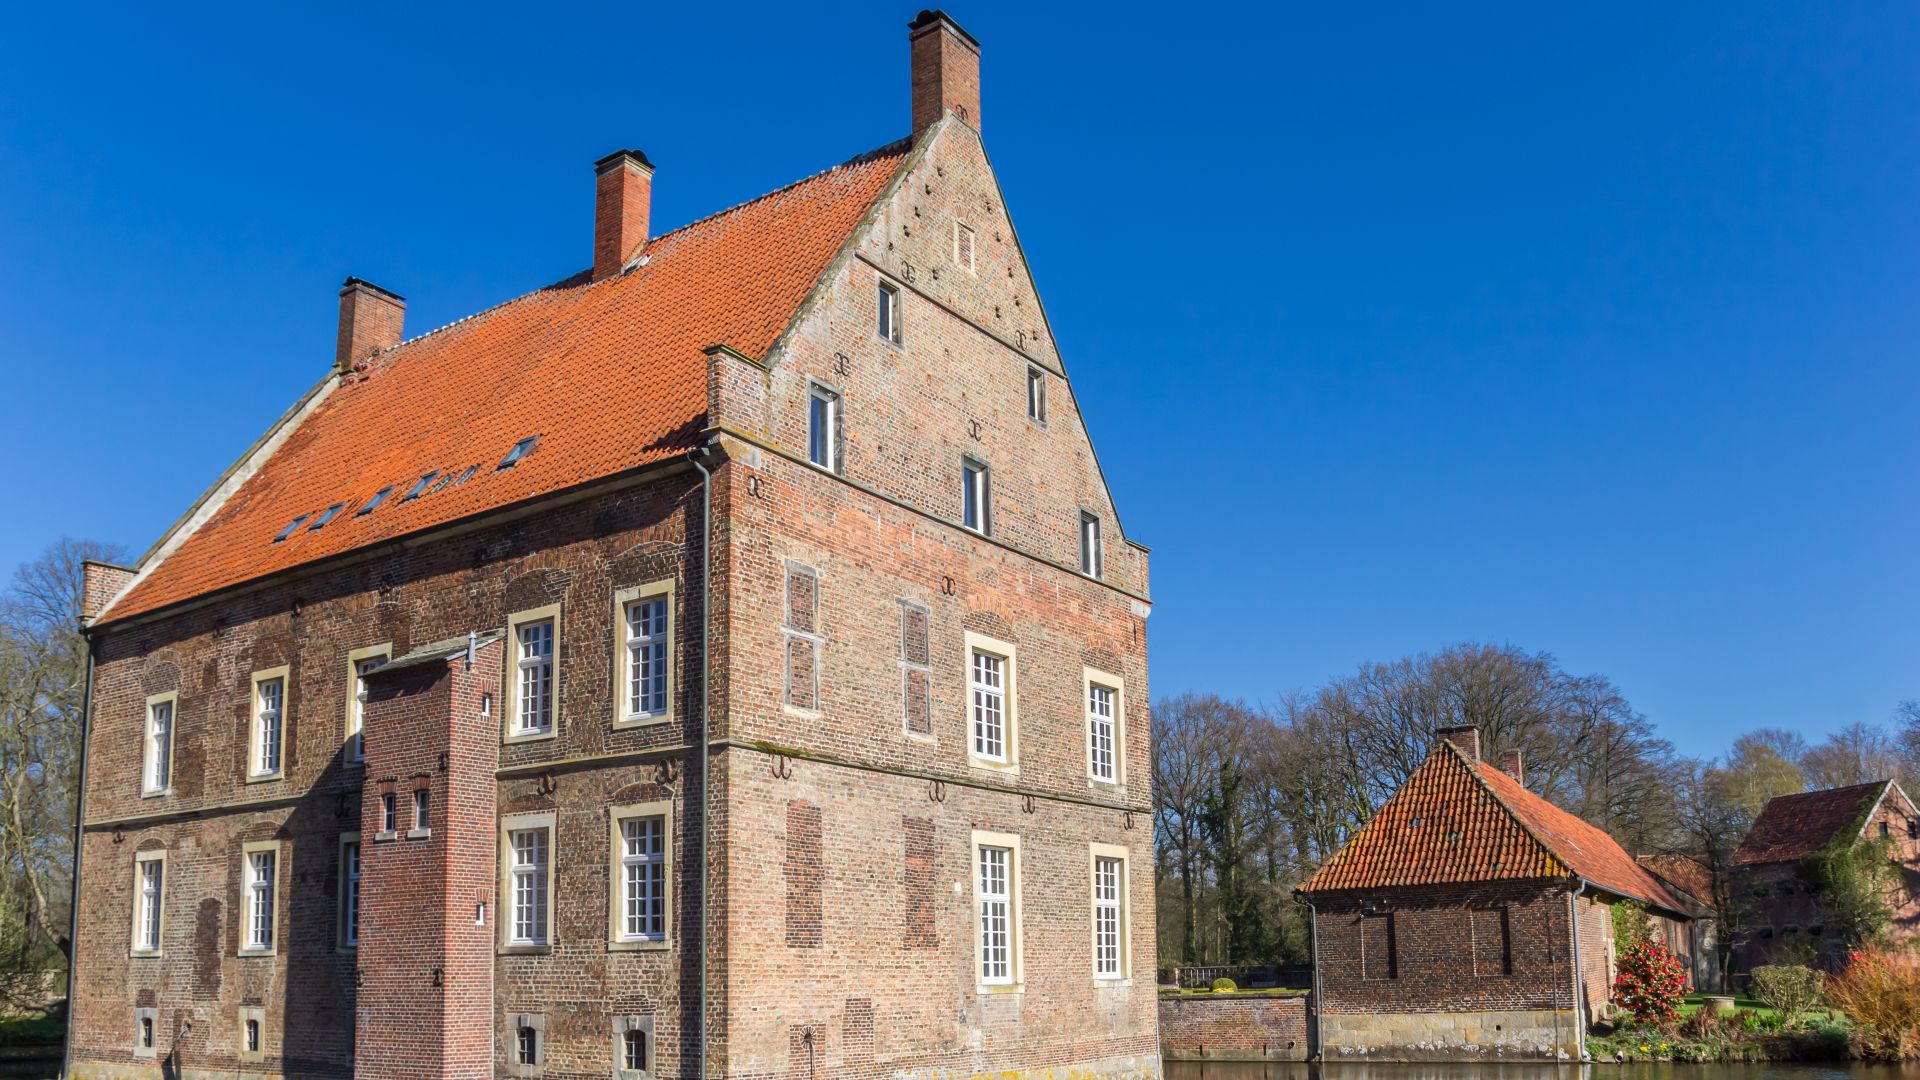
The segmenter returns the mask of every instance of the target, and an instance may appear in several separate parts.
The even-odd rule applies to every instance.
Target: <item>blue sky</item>
[[[1920,695],[1920,357],[1920,7],[1894,3],[1663,5],[1544,12],[1539,5],[1152,7],[967,3],[949,10],[985,43],[983,128],[1130,534],[1155,548],[1151,671],[1157,695],[1194,687],[1267,701],[1358,665],[1463,640],[1509,641],[1611,677],[1685,751],[1714,754],[1744,728],[1778,724],[1816,735]],[[12,12],[0,51],[0,427],[24,453],[0,477],[0,567],[67,533],[143,548],[331,362],[338,282],[351,272],[407,295],[415,334],[568,274],[590,261],[591,161],[630,144],[655,160],[655,226],[670,228],[905,134],[907,5],[462,5],[359,8],[30,6]]]

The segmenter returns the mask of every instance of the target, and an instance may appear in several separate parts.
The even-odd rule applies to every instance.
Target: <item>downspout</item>
[[[1307,1061],[1316,1060],[1320,1054],[1321,1031],[1320,1014],[1322,1002],[1318,942],[1317,910],[1312,902],[1299,892],[1295,892],[1293,897],[1295,902],[1307,908],[1310,914],[1310,959],[1311,971],[1308,1004],[1308,1033]]]
[[[1572,928],[1573,956],[1573,999],[1574,1007],[1573,1011],[1577,1054],[1576,1063],[1586,1060],[1585,1036],[1585,1025],[1582,1012],[1582,996],[1584,989],[1580,935],[1580,920],[1578,900],[1585,892],[1589,884],[1585,878],[1578,878],[1578,887],[1570,893],[1570,912]]]
[[[709,849],[711,804],[709,707],[710,701],[711,552],[712,530],[711,496],[712,474],[702,461],[709,448],[704,446],[689,454],[689,461],[701,474],[702,549],[700,711],[700,731],[699,752],[702,807],[700,831],[701,877],[697,923],[700,929],[700,946],[697,969],[698,995],[697,1029],[698,1061],[695,1080],[706,1080],[708,1052],[708,1009],[709,895],[711,862]]]
[[[90,636],[86,638],[86,657],[82,709],[82,734],[79,763],[79,775],[74,816],[69,935],[66,949],[69,969],[66,1018],[61,1077],[66,1078],[72,1076],[73,1010],[77,986],[76,969],[84,814],[88,752],[91,728],[91,704],[94,678],[95,654],[94,642]]]

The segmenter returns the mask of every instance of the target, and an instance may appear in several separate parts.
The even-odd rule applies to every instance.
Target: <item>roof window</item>
[[[303,514],[293,519],[279,534],[274,537],[273,542],[278,543],[285,540],[305,523],[311,515]]]
[[[362,517],[368,515],[382,503],[390,494],[393,489],[392,484],[379,490],[363,505],[356,512],[355,517]]]
[[[513,467],[533,449],[539,437],[535,435],[517,442],[497,467],[497,470],[504,470]]]
[[[317,531],[334,519],[345,506],[345,502],[338,502],[325,509],[313,522],[309,527],[309,531]]]
[[[436,469],[423,475],[408,491],[403,497],[402,501],[410,501],[419,497],[439,474]]]
[[[461,474],[456,482],[456,485],[464,483],[475,475],[480,467],[479,463],[470,466]]]

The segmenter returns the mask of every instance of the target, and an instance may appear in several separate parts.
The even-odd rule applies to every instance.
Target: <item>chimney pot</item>
[[[626,263],[648,240],[651,178],[654,167],[645,154],[637,150],[619,150],[595,162],[596,190],[594,253],[591,281],[597,282],[619,273]]]
[[[1469,725],[1448,726],[1434,730],[1435,736],[1446,742],[1450,743],[1465,753],[1468,758],[1476,763],[1481,760],[1480,743],[1480,734],[1477,727]]]
[[[980,44],[941,9],[923,10],[909,25],[913,131],[917,133],[937,122],[950,111],[977,131],[980,127]]]
[[[359,278],[348,277],[341,288],[335,369],[338,374],[349,373],[356,364],[381,351],[399,345],[403,339],[405,298]]]
[[[1525,783],[1523,755],[1520,750],[1508,750],[1503,753],[1501,766],[1502,770],[1518,782]]]

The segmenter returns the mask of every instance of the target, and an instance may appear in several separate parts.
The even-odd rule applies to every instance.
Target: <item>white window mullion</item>
[[[1013,980],[1011,934],[1011,850],[1003,847],[981,846],[978,850],[978,880],[980,951],[980,978],[983,983],[993,985],[1011,984]]]
[[[1114,761],[1114,692],[1112,688],[1095,684],[1089,684],[1088,710],[1090,770],[1094,779],[1105,782],[1113,782],[1115,778]]]
[[[512,901],[511,943],[519,945],[545,945],[548,940],[548,877],[549,835],[545,828],[515,830],[510,833]]]
[[[1095,974],[1100,977],[1117,978],[1122,975],[1121,952],[1121,860],[1108,857],[1095,857],[1094,866]]]
[[[1006,762],[1004,658],[975,649],[972,655],[971,680],[973,751],[976,756],[998,762]]]
[[[521,625],[518,630],[519,655],[518,664],[518,713],[515,720],[515,734],[544,734],[552,729],[553,663],[555,622],[549,618]]]

